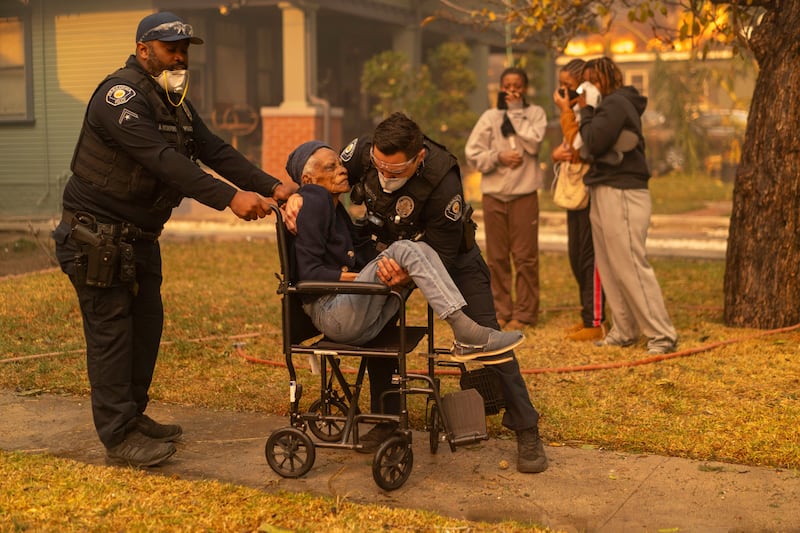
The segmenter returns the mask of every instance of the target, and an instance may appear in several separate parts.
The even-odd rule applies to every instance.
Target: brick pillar
[[[285,106],[283,107],[261,107],[262,139],[261,160],[263,169],[270,174],[286,181],[290,179],[285,170],[286,161],[288,156],[295,147],[304,142],[312,140],[320,140],[328,142],[336,151],[342,149],[342,120],[343,112],[341,108],[329,109],[328,125],[326,129],[326,110],[321,107],[307,106],[303,107],[295,106]],[[328,139],[324,138],[328,129]]]

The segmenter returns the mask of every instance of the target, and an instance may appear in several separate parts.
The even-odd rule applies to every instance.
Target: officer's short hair
[[[373,145],[383,154],[392,155],[398,152],[404,153],[409,159],[417,155],[423,147],[424,136],[419,126],[407,116],[400,112],[396,112],[378,124],[374,132]]]

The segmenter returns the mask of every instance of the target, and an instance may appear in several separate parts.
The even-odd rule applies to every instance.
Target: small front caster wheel
[[[312,468],[315,458],[315,448],[311,438],[302,431],[291,426],[274,431],[268,439],[265,448],[265,453],[268,464],[279,476],[290,478],[297,478],[303,476]]]
[[[404,435],[394,435],[382,443],[375,455],[372,468],[373,477],[377,485],[383,489],[389,491],[397,489],[402,486],[411,474],[413,463],[413,452],[409,440]]]

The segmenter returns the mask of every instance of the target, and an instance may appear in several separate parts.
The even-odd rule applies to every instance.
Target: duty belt
[[[146,241],[153,242],[157,241],[160,236],[160,232],[149,232],[142,230],[129,222],[115,223],[102,223],[95,220],[94,223],[96,233],[108,235],[114,238],[119,238],[124,241]],[[75,217],[87,216],[94,219],[95,217],[85,212],[74,212],[65,208],[62,212],[62,221],[72,226]]]

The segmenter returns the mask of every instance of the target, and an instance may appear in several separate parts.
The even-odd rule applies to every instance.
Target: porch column
[[[329,142],[337,151],[342,145],[342,110],[309,103],[316,86],[316,12],[314,8],[305,11],[287,2],[279,2],[282,18],[283,78],[284,101],[277,107],[262,107],[260,111],[262,122],[262,165],[265,171],[286,181],[290,179],[285,170],[285,164],[289,153],[298,145],[307,141],[317,139]]]

